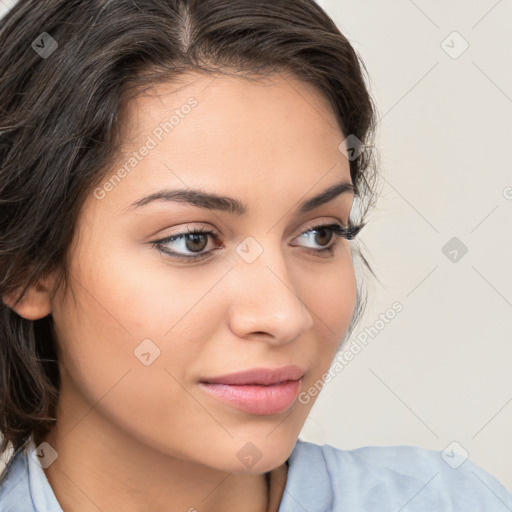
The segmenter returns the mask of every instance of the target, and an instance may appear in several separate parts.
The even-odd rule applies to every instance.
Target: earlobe
[[[2,297],[3,302],[22,317],[28,320],[36,320],[44,317],[50,314],[52,310],[52,305],[50,293],[50,289],[43,280],[28,288],[25,293],[21,301],[17,305],[15,302],[19,295],[21,288],[15,291]]]

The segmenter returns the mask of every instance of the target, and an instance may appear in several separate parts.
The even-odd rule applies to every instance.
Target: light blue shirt
[[[288,477],[279,512],[512,512],[512,496],[498,480],[469,460],[465,460],[452,452],[448,454],[413,446],[397,446],[385,447],[369,446],[351,450],[343,450],[327,445],[322,446],[298,440],[288,460]],[[31,456],[35,446],[31,437],[29,442],[12,457],[5,469],[0,484],[0,512],[63,512],[39,462]]]

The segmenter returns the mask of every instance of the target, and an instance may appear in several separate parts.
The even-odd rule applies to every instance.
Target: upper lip
[[[279,368],[255,368],[226,375],[208,378],[201,381],[205,383],[215,383],[233,385],[248,385],[252,384],[259,385],[270,385],[285,381],[302,379],[304,372],[301,368],[291,365]]]

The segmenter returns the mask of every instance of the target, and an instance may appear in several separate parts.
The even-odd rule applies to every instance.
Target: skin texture
[[[29,320],[52,314],[60,352],[59,361],[62,383],[57,425],[46,439],[58,453],[58,458],[44,471],[64,511],[225,511],[261,512],[267,510],[268,496],[264,472],[272,471],[270,510],[277,511],[286,481],[288,459],[316,396],[306,405],[297,401],[282,414],[256,415],[242,412],[207,395],[197,384],[202,379],[257,367],[276,368],[294,363],[305,371],[301,391],[308,389],[327,371],[354,312],[356,294],[354,270],[348,239],[299,236],[316,224],[347,223],[353,197],[348,191],[309,213],[296,216],[297,204],[343,179],[350,181],[349,163],[338,148],[345,138],[327,101],[311,87],[281,72],[258,84],[237,77],[190,75],[180,85],[161,84],[130,104],[124,153],[105,181],[145,142],[154,129],[193,96],[198,103],[135,167],[100,200],[91,193],[83,207],[69,256],[71,273],[70,288],[51,297],[54,274],[29,291],[16,311]],[[127,206],[154,191],[188,187],[233,197],[248,205],[243,217],[176,202],[155,202],[131,211]],[[220,237],[220,248],[211,237],[197,252],[211,252],[207,258],[194,264],[171,259],[148,243],[187,229],[213,229]],[[133,353],[144,339],[150,339],[161,352],[147,367]],[[249,264],[235,250],[249,236],[262,247],[262,253]],[[262,457],[249,468],[236,455],[250,441]],[[167,243],[168,249],[194,255],[183,240]],[[316,255],[311,251],[336,243],[334,255]]]

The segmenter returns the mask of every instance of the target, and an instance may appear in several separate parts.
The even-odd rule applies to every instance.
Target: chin
[[[241,441],[240,438],[228,443],[224,452],[217,457],[215,466],[223,471],[239,474],[261,474],[272,470],[282,465],[289,457],[294,447],[297,440],[297,436],[291,435],[285,438],[278,435],[276,431],[269,436],[267,431],[259,437],[253,437],[253,441]],[[222,464],[222,468],[219,468],[219,461],[221,457],[225,464]]]

